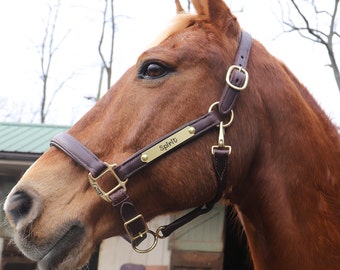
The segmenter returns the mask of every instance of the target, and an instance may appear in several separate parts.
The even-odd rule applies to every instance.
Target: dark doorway
[[[243,231],[242,226],[232,205],[228,205],[226,209],[225,239],[224,250],[224,269],[233,270],[252,270],[254,269],[251,261],[246,237]]]

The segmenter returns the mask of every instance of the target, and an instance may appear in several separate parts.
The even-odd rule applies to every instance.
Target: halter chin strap
[[[63,133],[59,134],[52,139],[50,145],[60,149],[80,165],[89,171],[88,179],[90,183],[99,195],[106,201],[111,203],[114,207],[118,207],[127,233],[125,237],[136,251],[142,253],[148,252],[155,247],[159,238],[164,238],[180,227],[189,222],[198,216],[208,212],[212,209],[216,202],[220,200],[226,185],[225,178],[228,166],[228,159],[231,152],[231,147],[224,144],[224,130],[233,121],[233,113],[232,109],[239,93],[247,87],[248,81],[248,73],[246,69],[252,44],[252,38],[247,32],[243,31],[240,37],[239,46],[234,64],[229,69],[226,76],[226,85],[223,91],[220,101],[213,104],[210,108],[208,113],[197,119],[183,126],[150,144],[133,155],[120,165],[107,163],[100,160],[96,155],[68,133]],[[139,213],[126,192],[126,185],[128,178],[161,157],[166,155],[181,146],[200,136],[217,125],[220,130],[218,140],[218,144],[211,149],[213,164],[217,181],[217,191],[215,197],[209,202],[193,210],[187,214],[168,225],[159,227],[156,232],[150,231],[142,215]],[[109,174],[116,180],[117,184],[114,188],[107,192],[100,187],[98,180],[102,178],[105,174]],[[154,240],[151,246],[145,249],[138,249],[138,245],[146,238],[148,234],[151,234]],[[230,121],[226,124],[219,118],[224,118],[230,115]],[[218,110],[214,110],[215,105],[218,106]]]

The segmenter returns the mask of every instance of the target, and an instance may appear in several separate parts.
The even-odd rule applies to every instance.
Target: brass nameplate
[[[162,155],[166,153],[170,150],[178,146],[190,138],[195,135],[195,128],[190,126],[188,126],[170,136],[165,139],[149,149],[142,153],[141,157],[141,161],[147,163],[148,163]]]

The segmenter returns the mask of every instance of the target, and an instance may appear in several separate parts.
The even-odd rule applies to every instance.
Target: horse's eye
[[[168,73],[169,69],[165,66],[159,63],[149,63],[145,65],[140,72],[139,75],[140,78],[148,79],[152,79],[159,78],[166,75]]]

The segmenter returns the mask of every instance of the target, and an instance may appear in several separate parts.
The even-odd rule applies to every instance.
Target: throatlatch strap
[[[236,100],[240,92],[240,91],[231,86],[241,87],[244,83],[246,78],[245,79],[246,74],[238,69],[233,69],[230,80],[231,85],[227,84],[225,87],[219,103],[219,113],[224,116],[228,115],[233,107]],[[252,45],[252,38],[250,34],[242,30],[240,38],[239,47],[235,58],[234,65],[241,68],[246,69]]]
[[[161,230],[163,237],[167,237],[173,232],[197,217],[210,211],[214,206],[218,202],[222,196],[223,191],[226,183],[224,180],[227,173],[228,165],[228,160],[230,153],[230,148],[220,147],[222,148],[216,148],[213,150],[212,157],[217,183],[217,191],[214,198],[210,202],[206,204],[196,208],[188,213],[182,217],[169,224],[170,225],[163,226]]]

